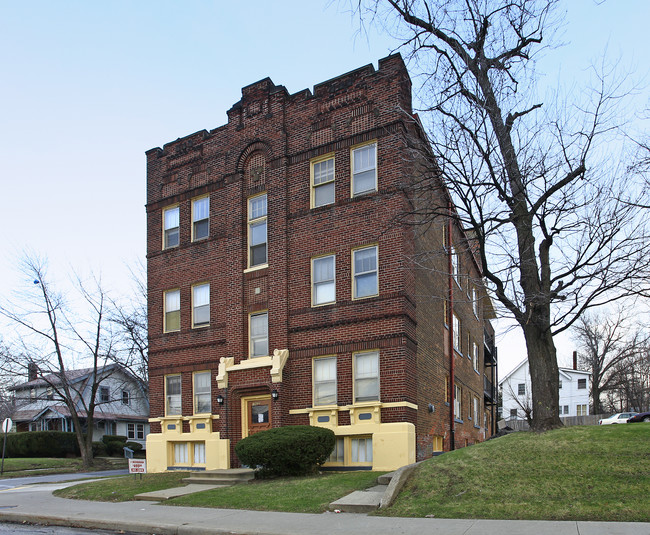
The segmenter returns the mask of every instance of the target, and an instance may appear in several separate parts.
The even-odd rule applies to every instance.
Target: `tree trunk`
[[[556,350],[550,329],[541,329],[535,325],[525,324],[523,328],[527,347],[532,389],[532,398],[533,412],[532,429],[539,432],[561,427],[563,426],[559,416],[559,373],[556,356]]]
[[[597,385],[595,379],[592,384],[592,414],[602,414],[601,403],[600,399],[601,391],[599,385]]]

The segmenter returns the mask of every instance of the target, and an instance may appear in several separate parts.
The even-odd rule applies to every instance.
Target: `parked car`
[[[646,412],[642,412],[635,415],[631,417],[627,420],[627,423],[644,422],[650,422],[650,411]]]
[[[636,415],[636,412],[624,412],[622,413],[617,413],[607,418],[599,420],[598,425],[620,424],[627,423],[628,419]]]

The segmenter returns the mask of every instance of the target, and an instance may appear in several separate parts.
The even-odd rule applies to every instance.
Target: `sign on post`
[[[2,429],[4,436],[2,451],[2,459],[0,467],[0,475],[3,475],[4,469],[4,463],[6,447],[7,433],[12,428],[13,424],[11,418],[5,418],[2,424]]]
[[[146,466],[146,459],[135,459],[131,458],[128,459],[129,471],[130,474],[140,474],[147,473]]]
[[[2,425],[2,429],[3,433],[8,433],[11,429],[13,425],[11,418],[5,418]]]

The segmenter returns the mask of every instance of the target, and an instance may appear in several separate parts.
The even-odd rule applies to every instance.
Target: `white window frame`
[[[194,414],[208,414],[212,412],[211,395],[211,381],[212,379],[210,370],[195,372],[193,375],[193,408]],[[207,386],[199,387],[197,384],[197,378],[205,379],[207,375]],[[204,408],[207,400],[207,410],[199,410],[200,408]],[[201,403],[204,406],[200,406]]]
[[[180,241],[180,208],[178,204],[164,208],[162,211],[162,225],[163,229],[162,242],[162,246],[163,250],[179,247]],[[176,244],[169,245],[170,237],[176,235]],[[168,218],[168,214],[170,215],[170,219],[173,218],[173,222],[177,224],[174,226],[169,225]],[[171,214],[175,213],[175,217]]]
[[[335,203],[336,197],[336,185],[335,178],[336,174],[335,159],[334,153],[327,154],[311,161],[310,166],[311,198],[311,207],[316,208]],[[332,191],[331,199],[326,202],[318,201],[319,192],[329,191],[330,187]],[[331,161],[331,169],[329,164]],[[326,167],[326,169],[321,168]]]
[[[373,460],[373,451],[372,436],[352,436],[350,439],[350,464],[356,465],[357,464],[365,465],[372,464]]]
[[[248,198],[247,204],[248,208],[248,269],[254,268],[258,269],[268,265],[268,198],[266,193],[262,193]],[[253,264],[253,254],[252,252],[254,247],[265,246],[264,261]],[[265,240],[253,243],[253,239],[254,229],[260,228],[263,224],[264,228],[263,232]],[[255,201],[263,199],[264,199],[264,206],[263,210],[254,211],[256,208]]]
[[[577,381],[577,389],[581,390],[587,388],[587,382],[586,378],[579,378]]]
[[[100,402],[102,403],[106,403],[110,402],[110,391],[109,387],[105,386],[100,386]]]
[[[453,344],[454,350],[458,353],[462,355],[462,342],[461,321],[459,317],[457,316],[455,312],[452,312],[453,330]]]
[[[380,400],[380,355],[379,350],[359,352],[353,353],[354,400],[355,403],[371,402]],[[362,389],[359,385],[364,382],[374,384],[371,389],[375,392],[371,395],[360,396],[359,393]],[[359,364],[362,359],[370,363],[370,370],[359,371]],[[374,362],[370,362],[373,358]]]
[[[335,303],[336,301],[336,254],[330,254],[312,258],[311,262],[312,284],[312,306],[318,306]],[[331,278],[321,280],[317,280],[317,275],[316,264],[331,260],[332,264],[332,274]],[[319,300],[318,293],[320,288],[328,288],[331,287],[332,299]]]
[[[524,383],[518,383],[517,388],[517,395],[520,396],[526,395],[526,384]]]
[[[456,383],[454,383],[454,418],[457,420],[462,420],[462,388]]]
[[[378,191],[377,185],[378,181],[377,176],[377,142],[373,141],[368,143],[351,148],[350,164],[351,174],[351,197],[355,197]],[[373,187],[357,191],[357,184],[359,180],[359,175],[364,174],[370,174],[371,170],[373,173]],[[370,158],[373,161],[374,165],[367,164],[359,160],[365,160],[366,155],[371,155]]]
[[[472,288],[472,307],[474,314],[477,319],[479,319],[480,312],[479,307],[479,297],[478,290],[475,285]]]
[[[181,307],[180,304],[180,288],[163,291],[163,332],[167,333],[170,332],[176,332],[180,331],[180,325],[181,321],[180,312]],[[169,319],[168,314],[178,314],[178,328],[168,328]],[[178,303],[177,308],[167,308],[171,306],[176,306],[168,301],[168,296],[170,299],[176,295]]]
[[[192,286],[192,328],[200,328],[210,326],[210,283],[200,283]],[[203,322],[197,322],[196,318],[198,309],[203,309],[207,306],[207,321]],[[201,292],[202,295],[197,297],[197,291],[206,289],[207,286],[207,303],[201,300],[204,296],[205,292]]]
[[[127,390],[122,390],[121,395],[121,401],[123,405],[130,405],[130,392]]]
[[[451,274],[453,279],[456,283],[459,288],[461,288],[460,277],[460,258],[458,253],[454,245],[452,244],[450,249],[451,261],[451,266],[452,272]]]
[[[165,416],[178,416],[182,415],[182,380],[180,374],[171,374],[165,376],[164,380],[165,394]],[[173,380],[178,382],[178,393],[170,393],[170,381]],[[178,412],[173,412],[171,406],[178,407]]]
[[[192,208],[192,242],[203,240],[208,238],[210,233],[210,199],[209,195],[204,196],[193,199],[191,204]],[[207,231],[205,235],[197,236],[197,230],[203,222],[207,223]],[[203,218],[203,203],[207,203],[207,212]],[[196,210],[198,206],[201,210]]]
[[[249,314],[249,358],[255,358],[269,355],[268,317],[268,311],[261,311],[259,312]],[[265,317],[265,333],[253,335],[253,325],[254,319],[260,318]],[[255,351],[255,346],[261,342],[266,342],[266,352]]]
[[[356,248],[352,250],[352,293],[353,299],[362,299],[374,297],[379,295],[379,268],[378,245],[370,245]],[[374,249],[375,268],[363,271],[356,272],[356,254]],[[374,292],[361,295],[359,295],[358,288],[358,281],[367,278],[374,274],[375,284]]]
[[[476,371],[480,370],[479,369],[479,354],[478,343],[477,345],[475,341],[472,341],[472,355],[473,369]]]
[[[480,412],[480,405],[478,397],[474,396],[473,399],[473,417],[474,425],[478,427],[480,426],[479,416]]]
[[[319,357],[313,359],[313,406],[337,405],[337,356],[325,356]],[[328,387],[333,388],[333,399],[328,399],[332,396],[325,396],[319,395],[321,387],[326,388]]]

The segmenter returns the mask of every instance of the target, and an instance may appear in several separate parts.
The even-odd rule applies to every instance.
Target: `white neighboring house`
[[[149,432],[149,403],[147,393],[142,382],[116,363],[99,368],[98,373],[105,376],[98,389],[94,414],[93,441],[99,441],[103,435],[120,435],[127,436],[128,441],[138,442],[145,448],[146,437]],[[18,432],[51,430],[66,431],[74,431],[73,422],[68,408],[50,385],[60,382],[55,374],[37,377],[32,376],[28,382],[11,387],[9,390],[13,391],[16,409],[12,416]],[[66,371],[68,380],[73,388],[88,404],[90,393],[92,368]],[[78,414],[84,426],[86,413],[82,401],[78,398],[76,404]]]
[[[502,399],[502,418],[507,420],[512,419],[526,419],[526,410],[532,410],[532,400],[531,383],[528,360],[525,359],[503,378],[499,383]],[[559,368],[559,378],[560,382],[559,393],[560,416],[585,416],[589,414],[589,386],[590,372],[569,368]]]

